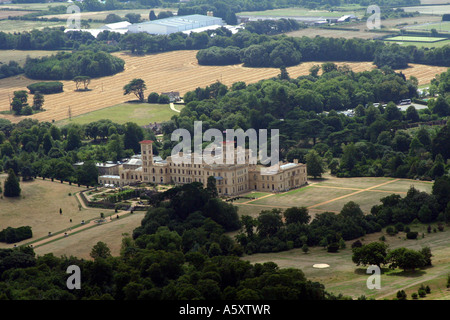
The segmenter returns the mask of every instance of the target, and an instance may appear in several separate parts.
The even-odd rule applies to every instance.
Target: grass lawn
[[[134,122],[141,126],[146,125],[150,123],[168,121],[174,115],[178,114],[170,109],[169,105],[141,103],[125,103],[84,114],[73,118],[69,121],[68,119],[56,122],[59,127],[70,123],[85,124],[103,119],[109,119],[116,123],[123,124],[127,122]],[[181,104],[176,106],[178,110],[182,108]]]
[[[18,20],[11,21],[9,20],[0,20],[0,30],[7,33],[21,32],[26,31],[30,31],[34,29],[42,29],[46,27],[52,28],[53,27],[59,27],[63,26],[65,27],[67,23],[64,21],[59,21],[55,22],[49,21],[40,21]],[[90,28],[94,28],[101,27],[104,23],[95,23],[90,23]]]
[[[326,291],[336,294],[340,293],[356,298],[362,295],[378,299],[391,299],[395,297],[398,290],[404,289],[410,300],[412,293],[417,291],[421,284],[430,285],[431,293],[425,299],[435,299],[446,300],[450,299],[450,292],[446,287],[447,274],[450,273],[450,231],[449,227],[443,232],[426,234],[426,226],[411,226],[411,230],[425,232],[425,237],[417,240],[406,240],[403,232],[392,237],[387,235],[383,232],[367,235],[362,240],[363,244],[377,241],[384,234],[390,250],[400,247],[405,247],[416,250],[426,246],[430,247],[433,255],[432,259],[433,267],[413,272],[405,272],[399,269],[389,270],[383,266],[381,277],[381,289],[377,290],[368,289],[366,283],[369,276],[366,272],[367,267],[357,266],[352,262],[351,244],[356,240],[346,241],[346,248],[341,250],[337,253],[329,253],[321,247],[312,247],[307,255],[299,249],[295,249],[278,253],[258,254],[242,257],[252,263],[261,263],[272,261],[282,268],[292,267],[301,269],[309,280],[323,283]],[[331,266],[325,269],[317,269],[312,266],[317,263],[324,263]]]
[[[432,37],[428,37],[424,36],[425,37],[417,36],[394,36],[396,37],[392,37],[384,39],[386,41],[395,41],[414,42],[437,42],[446,40],[447,38]]]
[[[361,208],[365,213],[369,213],[373,206],[380,204],[380,199],[394,193],[396,193],[403,197],[411,186],[421,191],[431,192],[432,186],[430,182],[380,177],[348,178],[337,178],[326,174],[323,179],[310,180],[308,186],[277,194],[263,193],[254,200],[242,199],[233,202],[239,209],[239,214],[244,214],[256,217],[262,210],[270,210],[273,208],[279,208],[284,209],[295,206],[303,206],[308,207],[312,218],[317,213],[326,211],[339,212],[347,202],[353,201],[359,204]],[[254,193],[245,194],[252,197]]]
[[[291,8],[277,9],[261,11],[243,12],[237,13],[237,15],[263,16],[286,17],[340,17],[347,14],[354,14],[358,16],[363,16],[363,11],[357,10],[360,9],[355,7],[355,10],[343,11],[338,11],[316,10],[312,10],[305,8]]]
[[[428,48],[439,48],[450,44],[450,39],[447,40],[435,42],[418,42],[410,41],[412,42],[407,41],[401,42],[403,41],[397,41],[396,43],[403,46],[415,46],[419,48],[423,48],[421,47]],[[393,42],[391,41],[390,41],[388,42]]]
[[[39,179],[29,182],[21,182],[20,185],[22,190],[20,198],[6,198],[0,199],[0,228],[26,226],[32,226],[33,238],[23,241],[28,242],[47,236],[49,232],[55,233],[70,228],[84,220],[86,221],[100,216],[100,212],[108,213],[114,211],[102,209],[83,209],[79,210],[79,204],[74,194],[79,191],[86,190],[73,185],[71,186],[66,183],[55,182]],[[0,182],[2,186],[7,175],[3,173],[0,177]],[[12,244],[0,243],[0,248],[7,247],[11,247]],[[58,212],[61,207],[62,215]]]
[[[5,8],[17,9],[24,10],[30,10],[39,11],[48,10],[49,7],[60,6],[62,5],[67,6],[72,5],[72,3],[62,2],[53,2],[51,3],[32,3],[12,4],[4,4],[0,5],[0,9]]]
[[[446,22],[439,22],[429,23],[418,25],[408,27],[407,29],[417,30],[430,31],[432,30],[430,29],[436,29],[438,32],[443,31],[450,31],[450,22],[448,21]]]
[[[25,64],[27,56],[31,57],[32,58],[37,58],[52,55],[64,50],[53,51],[43,50],[0,50],[0,62],[3,63],[7,63],[12,60],[17,62],[22,66]]]

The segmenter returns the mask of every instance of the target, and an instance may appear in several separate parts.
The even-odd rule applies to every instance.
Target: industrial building
[[[216,17],[208,15],[202,15],[194,14],[196,15],[176,16],[162,19],[147,21],[140,23],[133,24],[128,27],[128,32],[133,33],[146,32],[150,34],[165,35],[178,32],[182,32],[210,26],[216,26],[218,28],[224,25],[224,21],[220,17]]]

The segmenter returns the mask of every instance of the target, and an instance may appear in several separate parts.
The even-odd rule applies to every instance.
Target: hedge
[[[32,94],[36,93],[34,92],[39,92],[43,94],[47,94],[58,93],[63,92],[63,83],[62,83],[58,81],[52,81],[50,82],[40,82],[32,84],[26,87],[30,90],[31,95]]]

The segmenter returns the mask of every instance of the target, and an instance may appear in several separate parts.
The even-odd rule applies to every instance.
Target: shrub
[[[406,236],[408,240],[409,239],[417,239],[418,235],[418,232],[410,232],[412,231],[408,232]]]
[[[406,233],[410,232],[410,227],[406,226],[405,226],[403,231]]]
[[[31,95],[32,94],[36,94],[34,93],[39,92],[43,94],[50,94],[63,92],[63,83],[62,83],[58,81],[53,81],[49,82],[42,82],[34,83],[26,87],[30,90]]]
[[[404,224],[400,222],[395,225],[395,229],[401,232],[402,231],[404,231]]]
[[[426,291],[423,289],[419,289],[418,292],[419,296],[422,298],[426,296]]]
[[[407,299],[407,295],[404,290],[401,290],[397,292],[397,295],[396,295],[399,300],[405,300]]]
[[[334,253],[338,251],[340,247],[339,243],[335,242],[330,244],[329,244],[327,248],[327,251],[331,253]]]
[[[398,232],[394,227],[390,226],[386,228],[386,233],[391,236],[393,236],[397,234]]]
[[[168,104],[170,103],[170,99],[169,96],[165,95],[160,95],[158,99],[158,103],[161,104]]]
[[[353,242],[351,246],[353,248],[351,249],[356,248],[362,247],[362,242],[360,240],[356,240],[358,241]]]
[[[159,94],[155,92],[151,92],[148,96],[148,103],[158,103],[159,98]]]
[[[416,300],[417,298],[418,300],[418,294],[416,293],[412,293],[411,297]]]

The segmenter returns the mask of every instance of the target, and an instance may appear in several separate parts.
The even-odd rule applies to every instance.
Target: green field
[[[66,26],[66,21],[59,21],[55,22],[49,21],[40,21],[18,20],[11,21],[9,20],[0,20],[0,30],[4,32],[10,33],[17,32],[30,31],[34,29],[42,29],[46,27],[52,28],[53,27],[57,27]],[[90,23],[90,28],[94,28],[101,27],[104,23],[95,23]]]
[[[116,123],[123,124],[127,122],[134,122],[141,126],[144,125],[155,122],[161,122],[168,121],[174,115],[178,114],[170,109],[169,105],[141,103],[124,103],[118,105],[102,109],[74,117],[70,120],[66,119],[67,120],[58,121],[57,125],[62,126],[70,123],[85,124],[103,119],[109,119]],[[176,108],[180,109],[181,105],[177,105]]]
[[[380,204],[380,199],[393,193],[397,193],[403,197],[411,186],[413,186],[420,191],[431,192],[432,183],[424,181],[418,181],[405,179],[381,178],[370,177],[366,178],[338,178],[326,175],[324,179],[309,181],[309,185],[304,187],[281,193],[272,194],[268,193],[253,193],[245,194],[244,196],[253,196],[256,194],[257,199],[253,200],[245,199],[241,199],[233,202],[239,209],[239,213],[249,215],[256,217],[261,210],[269,210],[273,208],[279,208],[284,209],[295,206],[303,206],[308,207],[312,216],[317,213],[326,211],[339,212],[347,202],[353,201],[359,204],[361,208],[365,213],[369,213],[373,206]]]
[[[337,253],[329,253],[321,247],[314,247],[305,255],[300,248],[281,252],[249,255],[242,258],[253,263],[264,263],[270,261],[275,263],[281,268],[298,268],[302,270],[310,281],[318,281],[324,285],[326,291],[336,294],[351,296],[355,299],[363,295],[369,298],[374,298],[378,300],[395,298],[397,290],[404,289],[408,296],[408,300],[411,300],[411,294],[417,291],[421,284],[428,285],[432,292],[420,300],[450,300],[450,292],[446,287],[447,276],[450,272],[450,250],[449,241],[450,231],[449,226],[442,232],[428,234],[426,230],[427,225],[410,225],[411,231],[417,231],[425,236],[415,240],[406,240],[405,233],[401,232],[394,236],[387,236],[385,231],[364,236],[360,239],[363,244],[378,241],[383,234],[390,249],[402,247],[418,250],[426,246],[430,247],[433,255],[432,260],[433,266],[420,270],[406,272],[399,269],[391,270],[383,266],[381,277],[381,289],[368,289],[366,283],[370,275],[366,273],[367,267],[357,266],[352,262],[352,255],[351,244],[356,240],[346,241],[346,248],[341,250]],[[327,264],[331,267],[324,269],[317,269],[312,266],[318,263]]]
[[[68,6],[73,4],[74,3],[60,2],[54,2],[50,3],[33,3],[13,4],[4,4],[0,5],[0,9],[4,8],[8,8],[22,10],[30,10],[41,11],[46,10],[50,7],[61,6]]]
[[[392,37],[383,39],[386,41],[393,41],[412,42],[421,42],[432,43],[447,40],[447,38],[431,37],[411,36],[396,36]]]
[[[429,43],[425,42],[395,42],[398,44],[404,46],[415,46],[419,48],[437,48],[442,47],[448,45],[450,45],[450,39],[448,40],[442,41]]]
[[[419,6],[407,7],[403,7],[403,8],[405,12],[414,12],[418,11],[419,13],[424,14],[442,15],[448,13],[450,13],[450,4],[445,4],[447,5]]]
[[[0,50],[0,62],[3,63],[7,63],[12,60],[18,62],[22,67],[25,63],[28,55],[30,58],[37,58],[51,55],[56,53],[58,51],[36,50]]]
[[[338,11],[316,10],[312,10],[305,8],[286,8],[282,9],[278,9],[261,11],[243,12],[237,13],[237,15],[263,16],[286,17],[340,17],[347,14],[354,14],[357,16],[363,16],[363,11]]]
[[[430,23],[428,23],[419,25],[415,25],[408,27],[407,26],[407,30],[415,30],[426,31],[430,31],[433,29],[434,29],[438,32],[450,32],[450,21],[446,21],[448,22]]]

